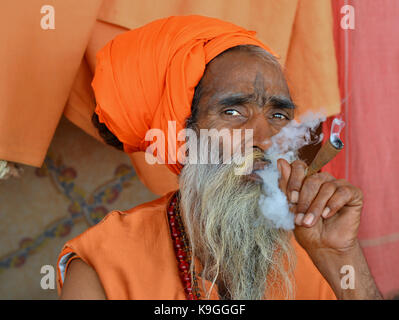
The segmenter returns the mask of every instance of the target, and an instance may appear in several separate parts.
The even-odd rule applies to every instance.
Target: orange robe
[[[94,269],[98,275],[106,294],[107,299],[170,300],[179,300],[186,299],[184,290],[180,277],[170,232],[166,208],[173,193],[172,191],[164,196],[155,200],[125,211],[112,211],[99,223],[66,243],[59,256],[57,266],[57,288],[60,295],[69,263],[76,258],[80,258]],[[295,272],[296,292],[295,299],[336,299],[333,291],[314,265],[304,250],[295,242],[295,248],[297,256],[297,264]],[[211,295],[211,299],[219,299],[215,287]],[[201,284],[201,278],[197,282]]]

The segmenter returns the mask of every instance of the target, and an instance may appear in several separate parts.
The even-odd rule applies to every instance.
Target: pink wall
[[[380,289],[388,297],[394,293],[399,294],[399,125],[399,18],[399,0],[382,0],[378,1],[368,0],[333,0],[337,56],[339,64],[340,86],[343,102],[341,109],[347,126],[343,137],[345,144],[345,152],[331,164],[329,170],[339,177],[346,178],[353,184],[360,187],[363,191],[365,201],[359,236],[372,272]],[[340,25],[342,15],[340,8],[347,3],[355,8],[355,30],[343,30]]]

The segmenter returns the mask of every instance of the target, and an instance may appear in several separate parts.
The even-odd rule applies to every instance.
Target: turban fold
[[[125,152],[129,153],[146,150],[153,141],[145,141],[146,132],[151,129],[160,129],[165,135],[165,155],[157,154],[175,174],[179,174],[182,166],[179,162],[168,163],[170,150],[176,151],[183,142],[176,141],[176,136],[171,139],[173,145],[168,144],[168,121],[176,121],[176,134],[185,127],[185,122],[191,113],[191,105],[195,88],[204,74],[206,64],[225,50],[238,45],[256,45],[274,54],[269,48],[256,39],[254,31],[249,31],[230,23],[218,19],[200,16],[173,16],[152,22],[144,26],[119,35],[98,52],[94,78],[92,83],[97,103],[95,110],[99,117],[99,121],[104,123],[108,128],[123,144]]]

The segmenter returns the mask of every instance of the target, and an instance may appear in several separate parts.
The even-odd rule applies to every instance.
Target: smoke
[[[271,227],[276,228],[281,228],[285,230],[290,230],[294,229],[294,214],[290,212],[291,205],[288,201],[286,195],[279,189],[279,182],[280,174],[277,168],[277,159],[284,159],[291,163],[298,158],[298,150],[304,146],[314,143],[319,143],[324,138],[322,133],[317,140],[315,136],[315,132],[320,123],[325,121],[325,117],[320,113],[316,114],[309,112],[300,117],[300,122],[293,120],[287,125],[277,134],[271,138],[271,146],[265,153],[265,157],[272,162],[263,169],[256,172],[263,180],[263,192],[259,200],[259,205],[264,215],[269,222]]]

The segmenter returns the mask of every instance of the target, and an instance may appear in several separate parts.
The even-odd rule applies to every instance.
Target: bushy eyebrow
[[[236,94],[232,94],[222,99],[217,103],[220,105],[227,106],[242,105],[250,102],[254,102],[255,100],[255,98],[253,94],[248,94],[238,93]]]
[[[274,107],[276,108],[287,109],[296,109],[296,106],[291,99],[287,98],[283,96],[271,96],[268,100],[268,104],[270,104]]]
[[[251,102],[254,103],[258,103],[258,98],[257,100],[254,94],[250,94],[236,93],[229,96],[225,97],[218,101],[218,104],[224,106],[228,106],[226,107],[237,105],[243,105]],[[260,107],[263,107],[267,105],[271,105],[275,108],[288,109],[295,109],[296,107],[292,100],[283,96],[272,96],[264,99],[265,103]]]

